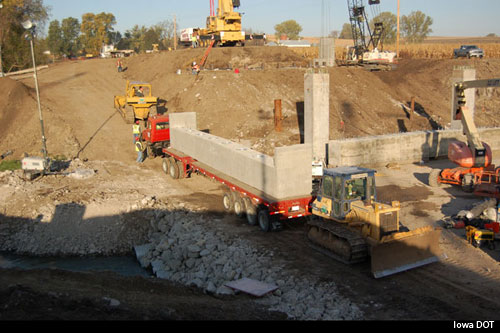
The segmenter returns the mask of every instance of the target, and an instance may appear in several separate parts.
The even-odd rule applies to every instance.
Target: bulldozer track
[[[317,220],[312,220],[308,222],[309,226],[318,228],[322,232],[327,232],[334,236],[335,242],[345,242],[349,245],[350,251],[350,255],[346,257],[332,251],[332,250],[314,242],[308,237],[308,243],[310,247],[334,259],[342,262],[346,264],[354,264],[366,261],[368,257],[368,247],[364,239],[357,233],[348,229],[343,226],[331,221],[327,223]]]

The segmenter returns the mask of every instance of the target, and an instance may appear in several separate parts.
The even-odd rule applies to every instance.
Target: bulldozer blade
[[[373,247],[371,253],[371,258],[372,272],[375,278],[380,278],[436,262],[447,257],[442,252],[439,246],[439,241],[442,230],[438,228],[434,229],[430,228],[421,228],[413,231],[397,234],[394,239],[380,244]]]

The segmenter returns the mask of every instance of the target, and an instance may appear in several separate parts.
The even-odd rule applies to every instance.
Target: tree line
[[[131,49],[138,53],[153,49],[153,44],[158,44],[160,50],[173,46],[174,30],[174,25],[171,21],[166,20],[149,27],[135,25],[132,29],[128,30],[122,35],[119,31],[115,31],[114,27],[116,20],[113,14],[104,12],[99,14],[87,13],[82,16],[81,22],[77,19],[72,17],[66,18],[61,21],[55,20],[51,21],[49,25],[47,40],[47,45],[52,54],[56,56],[64,55],[69,57],[79,55],[91,54],[95,56],[100,54],[103,45],[113,45],[118,49]]]
[[[407,15],[402,16],[400,22],[400,33],[403,40],[409,43],[422,43],[433,31],[431,27],[433,24],[433,19],[420,11],[415,11]],[[381,40],[383,43],[392,44],[396,42],[397,36],[397,16],[390,12],[382,12],[370,21],[370,28],[373,30],[376,21],[384,24],[384,31]],[[353,37],[351,24],[345,23],[340,33],[337,31],[332,32],[331,35],[342,39],[352,39]]]

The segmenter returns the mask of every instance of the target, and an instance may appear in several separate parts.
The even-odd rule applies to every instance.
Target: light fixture
[[[32,22],[28,19],[29,20],[24,21],[21,23],[24,29],[28,30],[32,29],[33,25],[34,26]]]

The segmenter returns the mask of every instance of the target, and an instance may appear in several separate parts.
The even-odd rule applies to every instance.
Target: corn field
[[[405,59],[453,59],[453,50],[460,47],[463,44],[447,43],[423,43],[421,44],[404,44],[400,45],[400,58]],[[500,43],[496,43],[479,43],[473,44],[483,49],[485,54],[485,58],[500,58]],[[318,47],[311,47],[309,48],[292,48],[290,49],[299,54],[304,58],[312,60],[319,57],[319,52]],[[344,59],[346,51],[346,46],[337,44],[335,52],[336,54],[336,59]],[[384,45],[384,50],[396,52],[396,45]]]

